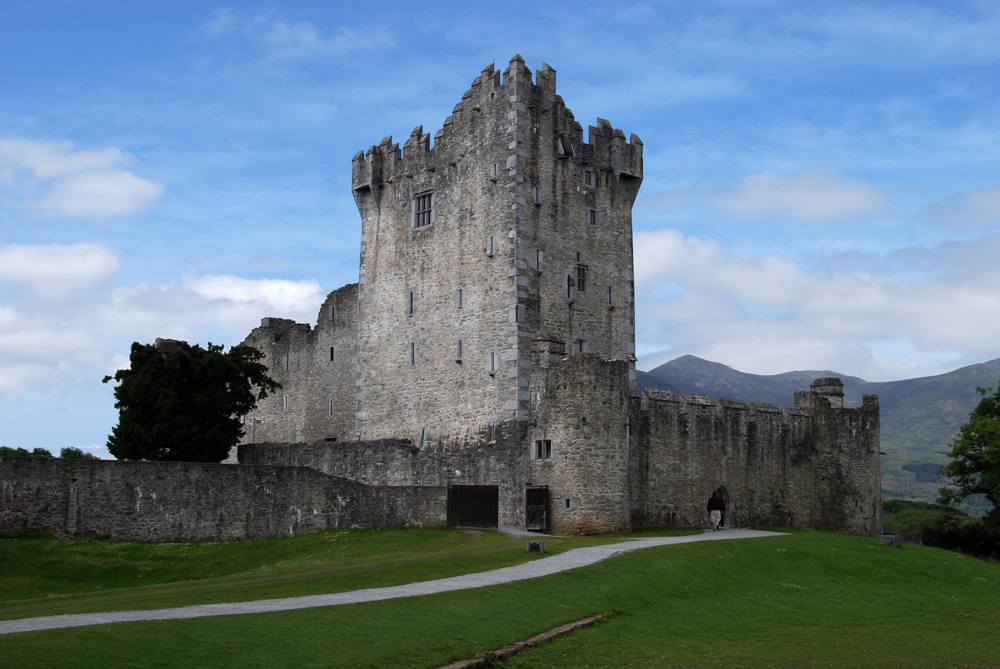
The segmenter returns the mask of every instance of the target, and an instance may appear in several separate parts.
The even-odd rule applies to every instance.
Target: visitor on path
[[[722,502],[721,519],[719,524],[718,529],[722,530],[726,529],[726,512],[728,508],[728,501],[727,494],[724,490],[718,493],[718,494]]]
[[[713,531],[719,530],[719,526],[722,519],[722,512],[725,508],[725,502],[718,496],[717,491],[713,491],[712,495],[708,502],[708,509],[713,526]]]

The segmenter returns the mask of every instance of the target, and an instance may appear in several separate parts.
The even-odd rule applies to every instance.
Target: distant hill
[[[944,456],[960,426],[980,399],[975,386],[996,387],[1000,376],[1000,359],[961,368],[941,375],[888,382],[871,382],[830,370],[793,371],[775,375],[760,375],[744,373],[722,364],[687,355],[668,362],[646,373],[637,372],[637,386],[679,391],[704,395],[774,403],[779,405],[792,404],[795,390],[806,390],[815,378],[832,376],[841,378],[845,385],[846,406],[859,406],[864,394],[878,393],[881,407],[881,449],[891,454],[883,462],[883,486],[887,495],[932,501],[943,481],[918,479],[914,469],[903,470],[902,466],[932,462],[939,464],[947,460]]]

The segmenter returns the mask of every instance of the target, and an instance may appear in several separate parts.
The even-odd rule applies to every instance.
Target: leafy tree
[[[99,459],[96,455],[84,451],[77,447],[65,447],[61,449],[59,457],[63,459]]]
[[[1000,514],[997,507],[997,501],[1000,496],[1000,388],[995,392],[990,388],[976,387],[982,398],[951,444],[950,462],[941,467],[941,472],[952,479],[955,489],[941,488],[939,502],[952,505],[962,501],[972,495],[983,494],[992,507],[983,519],[986,525],[1000,533]]]
[[[223,347],[209,343],[207,349],[181,342],[172,343],[168,350],[135,342],[131,347],[130,368],[117,371],[113,377],[119,384],[114,391],[119,420],[107,442],[108,449],[115,458],[204,462],[220,462],[243,435],[239,417],[251,412],[258,401],[281,386],[268,376],[266,366],[260,361],[265,356],[255,348],[241,345],[232,347],[228,353],[223,353]],[[105,383],[113,378],[106,376]]]

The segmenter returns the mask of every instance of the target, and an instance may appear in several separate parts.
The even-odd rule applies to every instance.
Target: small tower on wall
[[[448,449],[489,440],[497,426],[529,420],[529,387],[532,342],[541,331],[556,334],[567,343],[568,353],[593,353],[604,359],[626,361],[634,381],[634,314],[631,210],[642,179],[642,143],[600,119],[584,139],[583,129],[556,91],[556,72],[546,64],[533,75],[517,55],[502,74],[489,65],[474,81],[433,139],[418,126],[401,146],[389,137],[354,157],[352,186],[362,223],[359,311],[356,438],[408,437],[421,447]]]

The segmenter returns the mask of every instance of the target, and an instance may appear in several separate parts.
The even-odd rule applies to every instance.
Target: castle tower
[[[530,420],[531,341],[542,331],[558,334],[572,353],[593,353],[603,359],[625,361],[634,380],[634,331],[631,209],[642,179],[642,143],[599,119],[585,143],[582,128],[556,92],[556,72],[546,64],[533,75],[516,55],[502,75],[492,65],[483,70],[433,139],[418,126],[401,148],[389,138],[354,157],[352,186],[362,223],[357,360],[357,438],[406,437],[424,448],[447,450],[486,441],[499,423]]]

